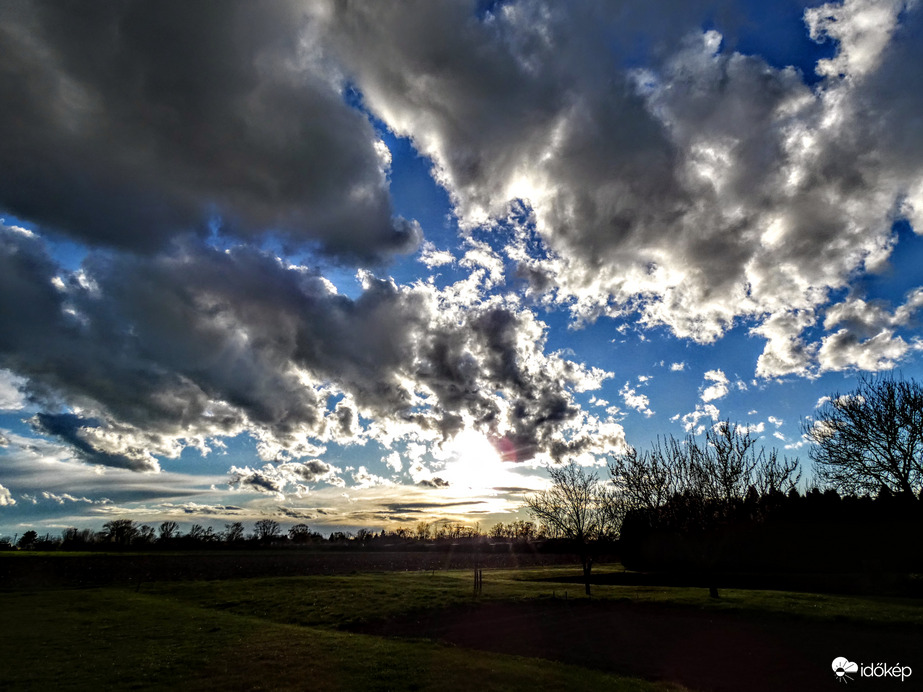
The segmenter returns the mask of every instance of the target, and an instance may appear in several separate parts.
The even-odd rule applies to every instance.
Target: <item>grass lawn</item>
[[[0,689],[23,690],[114,689],[152,689],[379,690],[537,690],[550,689],[677,690],[674,686],[627,678],[556,662],[444,646],[424,640],[410,641],[351,633],[342,628],[360,623],[449,607],[465,607],[480,601],[516,601],[558,598],[583,599],[582,586],[532,580],[576,572],[572,569],[553,568],[527,571],[485,571],[482,596],[473,597],[471,572],[396,572],[327,576],[149,583],[136,590],[120,588],[0,591]],[[594,599],[622,599],[684,609],[711,609],[741,613],[744,617],[848,621],[875,627],[918,627],[923,624],[923,602],[906,599],[863,598],[763,591],[723,590],[720,601],[709,600],[706,589],[594,586]]]
[[[0,592],[0,690],[138,690],[178,688],[188,690],[508,690],[602,689],[648,691],[681,689],[540,659],[472,651],[423,641],[405,641],[338,631],[332,627],[349,618],[371,616],[374,605],[388,600],[393,614],[407,611],[392,597],[414,582],[401,573],[369,576],[239,580],[162,584],[137,592],[122,588]],[[420,589],[407,603],[439,604],[442,587]],[[461,578],[435,577],[448,589],[464,586]],[[361,596],[380,583],[387,585],[368,600]]]
[[[556,575],[574,575],[580,571],[566,566],[528,570],[485,570],[483,590],[478,600],[472,597],[473,577],[470,571],[394,572],[347,575],[150,584],[142,586],[141,591],[206,607],[288,624],[335,627],[422,611],[494,600],[508,601],[557,598],[585,599],[582,585],[543,581]],[[710,599],[706,588],[593,585],[592,599],[627,599],[634,602],[739,613],[756,617],[773,617],[838,622],[853,622],[875,626],[923,626],[923,599],[831,595],[763,590],[721,589],[721,599]],[[618,566],[600,568],[600,572],[621,570]]]

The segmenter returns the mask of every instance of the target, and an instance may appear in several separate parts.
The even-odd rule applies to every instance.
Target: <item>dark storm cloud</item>
[[[73,414],[60,414],[56,415],[40,413],[29,421],[36,432],[56,437],[74,449],[80,459],[87,463],[138,471],[159,471],[159,465],[141,450],[137,450],[134,456],[107,453],[94,447],[84,439],[81,433],[86,427],[98,427],[99,421],[85,420]]]
[[[145,2],[104,0],[90,4],[72,2],[12,2],[0,7],[0,131],[0,209],[86,242],[142,250],[156,249],[178,233],[207,234],[210,221],[219,216],[225,231],[245,237],[272,231],[296,243],[315,242],[329,252],[369,259],[415,246],[420,231],[416,225],[392,216],[385,175],[388,163],[376,148],[374,131],[364,116],[344,103],[336,76],[317,45],[316,28],[304,10],[292,2]]]
[[[336,294],[318,275],[243,246],[224,252],[196,243],[150,257],[107,252],[91,253],[78,273],[58,272],[37,237],[3,228],[0,329],[0,365],[29,379],[25,392],[46,410],[77,405],[98,419],[93,426],[62,418],[53,433],[108,454],[135,457],[138,448],[175,456],[192,440],[251,431],[279,452],[265,458],[318,454],[306,440],[348,440],[357,434],[357,413],[378,423],[399,422],[449,438],[468,424],[512,441],[522,459],[544,450],[556,456],[611,442],[610,437],[562,439],[559,432],[579,417],[572,390],[592,386],[603,375],[544,352],[544,326],[516,304],[493,303],[474,307],[456,303],[430,285],[397,288],[392,282],[366,277],[364,290],[356,299]],[[273,475],[247,471],[238,482],[276,492],[280,486]],[[288,471],[308,482],[324,469],[293,467]],[[327,396],[338,391],[348,396],[330,410]]]
[[[439,477],[432,477],[434,478],[420,480],[417,484],[418,486],[432,488],[442,488],[449,487],[449,483],[443,479]]]

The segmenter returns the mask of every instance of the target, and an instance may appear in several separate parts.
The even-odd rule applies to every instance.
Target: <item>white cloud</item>
[[[392,482],[387,479],[369,472],[365,466],[360,466],[352,475],[355,488],[368,488],[378,486],[383,486],[392,485]]]
[[[62,505],[67,502],[76,503],[81,503],[94,504],[98,502],[85,497],[75,497],[67,493],[56,494],[43,490],[41,494],[44,499],[53,501]],[[108,500],[103,500],[102,503],[108,503]]]
[[[825,329],[829,331],[839,326],[838,330],[822,338],[818,354],[819,367],[821,371],[836,371],[850,369],[874,371],[892,368],[912,350],[916,349],[916,344],[907,343],[901,336],[895,335],[895,329],[911,322],[923,305],[923,289],[917,288],[908,294],[903,304],[891,312],[883,301],[871,302],[855,298],[844,301],[828,308],[824,322]]]
[[[390,453],[384,460],[386,465],[394,472],[397,473],[401,472],[402,468],[402,461],[400,455],[396,451]]]
[[[683,415],[680,419],[686,432],[688,433],[701,434],[705,431],[705,426],[701,421],[708,418],[713,422],[718,422],[720,415],[720,411],[714,404],[697,404],[696,409],[692,412]]]
[[[438,250],[433,243],[429,241],[425,241],[422,246],[419,261],[427,267],[431,269],[441,266],[453,264],[456,260],[453,254],[446,250]]]
[[[0,506],[11,506],[16,504],[16,500],[12,496],[9,490],[2,485],[0,485]]]
[[[310,491],[309,483],[324,483],[339,487],[344,484],[339,475],[339,469],[321,460],[311,460],[304,462],[285,462],[277,465],[267,464],[257,470],[248,466],[242,467],[232,466],[228,473],[227,484],[231,489],[274,494],[279,500],[284,500],[288,492],[299,498]]]
[[[653,416],[654,412],[649,408],[650,404],[649,398],[645,395],[639,393],[626,382],[619,392],[626,406],[635,410],[641,413],[647,417]]]
[[[821,369],[825,371],[838,371],[852,368],[869,371],[892,369],[907,353],[912,347],[899,336],[895,336],[891,330],[885,330],[870,339],[861,340],[848,330],[843,329],[823,338],[818,354],[818,359]]]
[[[675,362],[670,365],[670,370],[675,372],[679,372],[685,370],[686,364],[685,362]]]
[[[729,391],[729,380],[721,369],[716,369],[705,372],[704,376],[705,380],[714,383],[703,389],[701,396],[702,402],[709,402],[724,397]]]
[[[20,410],[26,406],[26,401],[21,391],[26,382],[23,378],[17,376],[8,370],[0,369],[0,410]]]
[[[597,6],[577,12],[513,2],[483,24],[461,21],[459,7],[428,7],[425,21],[408,22],[401,11],[370,6],[329,20],[327,37],[354,75],[372,111],[433,161],[435,177],[448,191],[463,227],[489,227],[505,219],[519,198],[525,201],[542,249],[526,247],[535,240],[521,233],[507,252],[546,298],[569,308],[577,322],[636,313],[641,326],[666,325],[676,336],[712,343],[742,316],[759,322],[751,332],[767,340],[756,369],[759,377],[806,376],[834,362],[816,363],[820,344],[807,342],[804,334],[834,290],[846,287],[860,274],[881,267],[894,247],[891,229],[898,208],[913,216],[923,192],[923,156],[912,144],[897,145],[921,140],[912,132],[921,97],[900,85],[918,63],[919,42],[903,38],[899,22],[919,24],[919,8],[900,2],[863,3],[857,0],[808,10],[806,21],[812,36],[837,41],[836,58],[818,64],[826,79],[810,88],[794,68],[775,69],[758,57],[727,51],[717,31],[701,31],[698,5],[671,6],[669,22],[644,27],[655,45],[675,46],[674,53],[634,71],[598,70],[593,37],[606,36],[607,51],[635,26]],[[460,24],[466,29],[447,38],[440,31]],[[887,351],[892,360],[901,343],[894,341]],[[606,26],[607,32],[586,32],[587,26]],[[863,367],[886,361],[858,358]]]
[[[913,0],[877,0],[870,2],[859,0],[846,0],[841,3],[830,3],[805,10],[804,17],[812,39],[819,41],[831,39],[839,43],[835,57],[818,61],[816,70],[818,74],[833,78],[846,77],[857,79],[864,77],[878,68],[889,40],[897,27],[899,13],[913,4]]]

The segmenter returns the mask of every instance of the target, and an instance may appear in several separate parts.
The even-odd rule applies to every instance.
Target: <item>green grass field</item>
[[[139,589],[116,588],[0,591],[0,689],[21,690],[119,689],[386,690],[664,690],[677,688],[545,660],[474,651],[423,641],[400,640],[346,632],[344,626],[481,601],[510,601],[561,598],[583,598],[581,587],[536,580],[576,572],[572,569],[553,568],[543,570],[486,572],[482,596],[473,597],[471,572],[398,572],[348,575],[142,584]],[[892,627],[914,627],[923,624],[923,605],[918,601],[726,590],[719,601],[710,600],[705,589],[595,586],[593,599],[627,599],[673,607],[734,611],[746,616],[845,621]]]

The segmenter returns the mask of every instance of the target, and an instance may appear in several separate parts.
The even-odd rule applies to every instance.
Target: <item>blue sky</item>
[[[102,3],[78,19],[56,3],[14,3],[0,11],[4,103],[0,129],[9,145],[0,152],[0,534],[99,526],[113,517],[214,525],[269,517],[326,531],[447,520],[489,524],[521,517],[522,494],[544,487],[548,465],[574,460],[603,471],[610,454],[667,435],[699,434],[721,419],[745,425],[765,444],[810,466],[801,430],[822,397],[851,389],[861,373],[893,372],[920,380],[920,309],[923,305],[923,157],[920,10],[911,2],[848,0],[841,3],[660,2],[644,3],[377,3],[341,10],[328,3],[279,3],[272,6]]]

